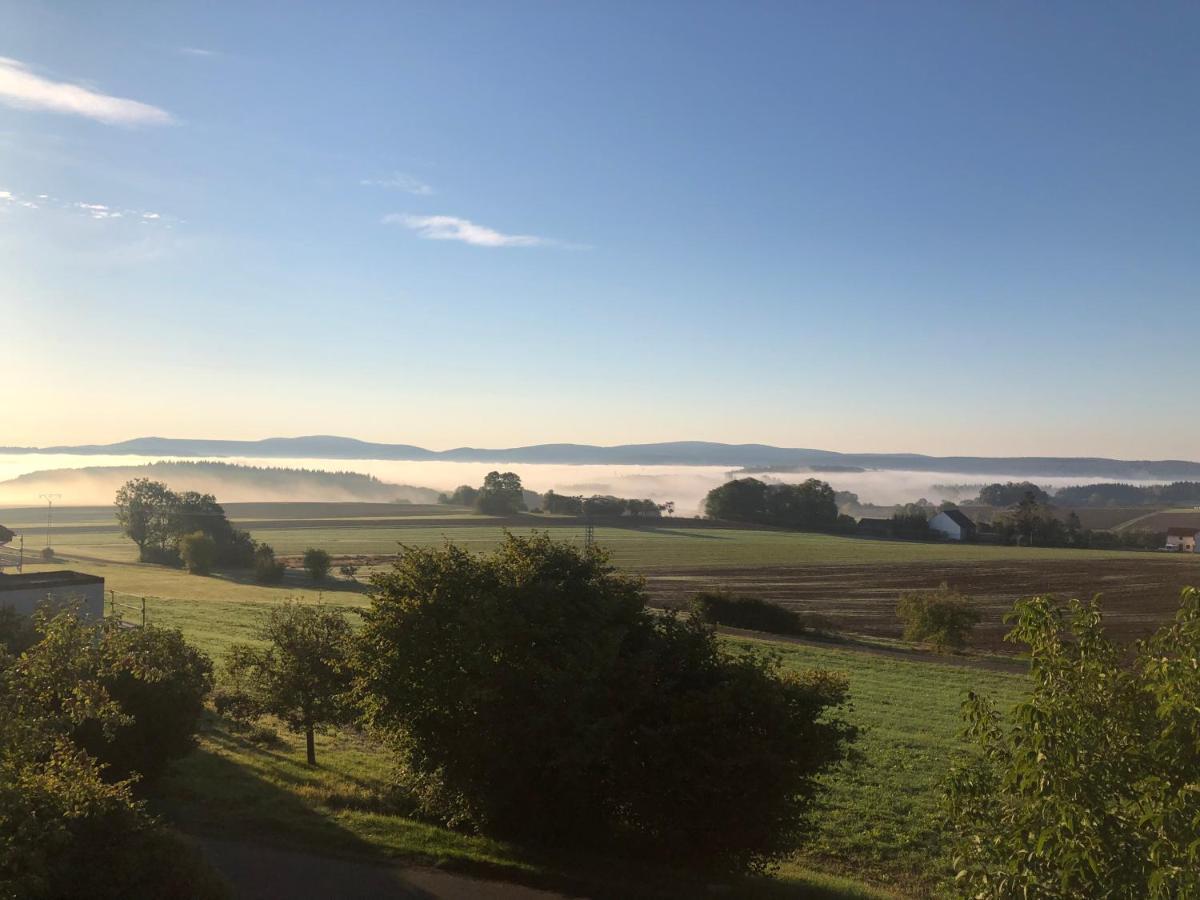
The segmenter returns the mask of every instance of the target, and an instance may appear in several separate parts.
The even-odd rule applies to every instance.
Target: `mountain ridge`
[[[182,457],[248,457],[286,459],[374,459],[400,461],[486,462],[499,464],[700,465],[739,467],[849,465],[873,469],[955,473],[967,475],[1006,475],[1032,477],[1075,476],[1134,479],[1183,480],[1200,479],[1200,462],[1185,460],[1124,460],[1102,457],[1020,456],[1016,457],[940,456],[911,453],[852,453],[806,448],[787,448],[758,443],[734,444],[704,441],[681,441],[604,446],[572,443],[552,443],[506,448],[459,447],[438,452],[414,445],[371,442],[335,435],[309,435],[246,440],[141,437],[109,444],[65,445],[38,448],[3,447],[0,453],[175,456]]]

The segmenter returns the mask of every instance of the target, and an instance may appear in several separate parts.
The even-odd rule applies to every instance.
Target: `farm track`
[[[1200,584],[1200,560],[1193,566],[1148,555],[1138,559],[1109,559],[977,562],[966,564],[897,563],[889,565],[834,565],[656,569],[644,572],[651,595],[666,607],[682,607],[696,591],[717,587],[775,602],[788,608],[827,619],[835,630],[891,639],[901,637],[901,627],[894,610],[900,592],[946,584],[974,597],[983,617],[972,644],[979,650],[1010,651],[1014,648],[1002,640],[1007,628],[1002,619],[1019,597],[1050,593],[1063,600],[1100,594],[1109,633],[1122,642],[1145,637],[1174,616],[1182,587]]]

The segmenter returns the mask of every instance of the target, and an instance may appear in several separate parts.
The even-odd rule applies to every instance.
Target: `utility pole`
[[[46,532],[46,549],[52,548],[51,540],[52,516],[52,509],[54,501],[61,498],[61,493],[44,493],[39,495],[41,499],[46,500],[48,504]]]

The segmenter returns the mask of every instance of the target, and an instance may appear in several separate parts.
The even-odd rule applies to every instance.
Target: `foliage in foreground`
[[[968,645],[972,629],[981,619],[979,611],[972,606],[970,597],[951,589],[946,583],[935,589],[913,591],[902,593],[897,606],[897,614],[904,624],[903,636],[905,640],[930,643],[936,651],[961,650]]]
[[[408,549],[392,572],[373,578],[375,590],[359,645],[357,689],[368,721],[397,750],[403,783],[431,814],[500,835],[562,844],[624,840],[650,851],[730,869],[757,868],[793,851],[801,840],[819,774],[843,756],[853,729],[831,714],[846,699],[845,681],[827,673],[785,674],[774,655],[752,650],[734,655],[720,647],[709,625],[649,614],[641,582],[615,574],[602,551],[555,542],[544,534],[525,539],[509,536],[495,553],[480,558],[461,548]]]
[[[1037,597],[1018,603],[1010,639],[1030,646],[1034,690],[1006,723],[985,700],[971,694],[964,707],[967,735],[978,751],[959,760],[948,783],[948,806],[957,847],[958,888],[964,896],[987,898],[1178,898],[1200,895],[1200,647],[1200,590],[1185,589],[1176,622],[1138,646],[1132,666],[1104,635],[1098,603],[1074,601],[1065,617],[1049,597]]]
[[[271,609],[257,635],[267,646],[233,645],[229,650],[226,663],[226,684],[218,700],[218,708],[242,718],[270,714],[278,716],[292,731],[305,734],[308,765],[316,765],[314,737],[315,732],[346,720],[348,712],[344,698],[350,678],[351,625],[340,611],[323,606],[311,606],[290,601]]]
[[[157,823],[132,796],[132,780],[107,781],[101,764],[74,740],[80,731],[94,725],[98,734],[112,737],[135,722],[106,688],[103,667],[103,641],[97,639],[96,627],[81,622],[72,611],[52,617],[42,616],[36,624],[40,640],[15,659],[0,649],[0,898],[214,898],[227,896],[222,884],[189,846]]]

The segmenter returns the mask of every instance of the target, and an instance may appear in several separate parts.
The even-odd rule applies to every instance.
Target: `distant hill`
[[[760,444],[730,444],[692,441],[604,446],[573,444],[547,444],[501,449],[460,448],[444,451],[433,451],[412,445],[375,443],[335,436],[319,435],[247,441],[145,437],[113,444],[32,448],[0,448],[9,452],[204,457],[239,456],[273,458],[365,459],[420,461],[435,460],[505,464],[572,464],[703,465],[787,471],[802,467],[829,467],[957,473],[968,475],[1056,476],[1132,480],[1200,480],[1200,462],[1180,460],[1123,460],[1088,457],[941,457],[904,453],[842,453],[817,449],[783,448]]]
[[[388,483],[369,475],[350,472],[335,472],[290,468],[258,467],[208,461],[173,461],[131,466],[102,466],[44,470],[25,474],[0,483],[0,504],[26,502],[44,492],[54,491],[71,494],[72,504],[111,503],[118,486],[133,478],[147,477],[164,482],[175,491],[194,491],[213,494],[221,502],[289,500],[437,503],[438,492],[428,488]]]

